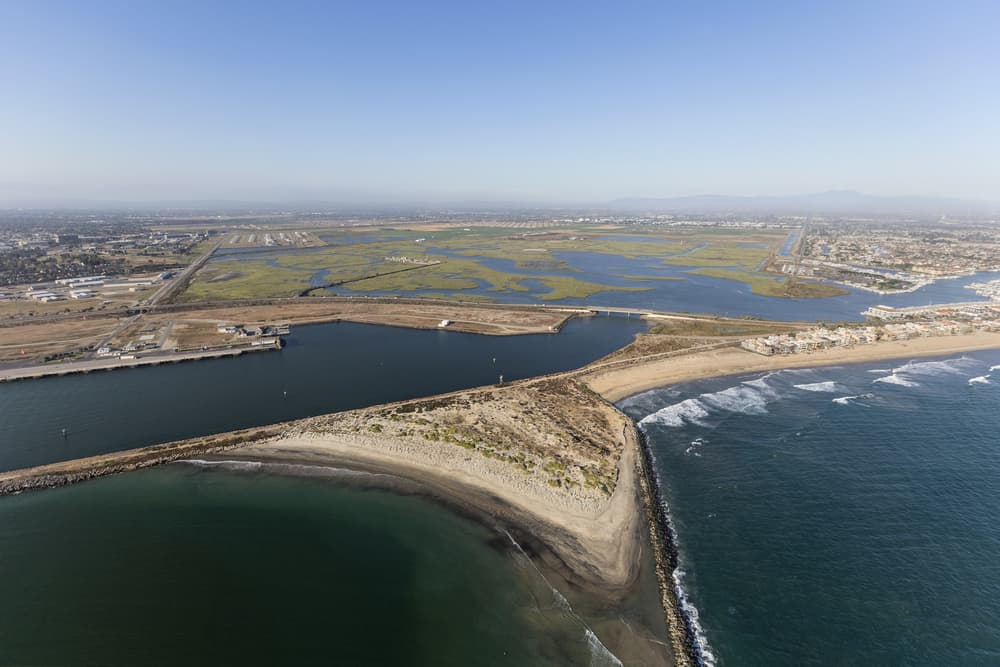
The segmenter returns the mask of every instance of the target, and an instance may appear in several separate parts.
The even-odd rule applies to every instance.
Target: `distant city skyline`
[[[811,3],[570,3],[560,6],[513,2],[491,7],[457,2],[352,4],[298,3],[291,9],[264,3],[7,3],[0,11],[0,203],[82,200],[133,202],[211,200],[393,204],[466,202],[553,205],[597,205],[623,198],[654,198],[702,195],[785,196],[849,189],[881,196],[912,195],[1000,201],[1000,47],[992,34],[1000,21],[1000,7],[990,2],[957,2],[932,6],[880,1],[815,6]]]

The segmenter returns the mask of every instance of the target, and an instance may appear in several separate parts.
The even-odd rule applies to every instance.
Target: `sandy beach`
[[[306,419],[291,424],[280,436],[239,449],[238,458],[294,462],[346,462],[408,478],[474,502],[480,510],[504,521],[531,526],[534,535],[545,542],[572,571],[593,585],[609,589],[623,588],[635,577],[640,523],[635,509],[637,501],[636,460],[638,444],[626,418],[608,405],[593,399],[587,409],[601,412],[587,420],[600,426],[594,436],[614,440],[602,453],[609,456],[613,479],[610,493],[572,482],[571,460],[591,470],[587,452],[573,452],[558,460],[551,458],[548,436],[570,426],[548,422],[543,408],[529,400],[533,392],[529,386],[479,390],[459,395],[464,402],[454,407],[437,398],[434,406],[409,411],[412,404],[402,404],[400,413],[389,405]],[[479,435],[493,434],[495,444],[504,437],[496,434],[507,429],[510,449],[485,450],[465,445]],[[525,412],[533,413],[534,438],[514,426]],[[441,432],[443,424],[453,424],[454,441],[432,440],[429,434]],[[538,465],[521,465],[519,456],[537,457]],[[561,483],[556,485],[550,472],[558,470]],[[565,410],[569,414],[580,414],[581,405]]]
[[[581,373],[587,385],[606,399],[615,402],[644,391],[681,382],[711,377],[790,368],[815,367],[883,360],[933,356],[944,356],[978,350],[1000,348],[1000,332],[977,332],[968,334],[883,342],[788,355],[765,356],[734,347],[676,356],[644,363],[640,359],[630,365]]]
[[[283,434],[212,458],[349,469],[378,474],[357,482],[404,491],[411,487],[509,535],[531,557],[548,581],[569,599],[575,612],[586,618],[600,639],[626,664],[675,664],[657,601],[653,554],[650,550],[641,494],[638,437],[627,417],[589,392],[575,393],[569,382],[557,393],[545,380],[502,388],[488,388],[415,402],[371,408],[301,420],[283,429]],[[592,474],[597,456],[608,460],[614,479],[609,493],[595,485],[578,484],[580,470]],[[450,442],[428,438],[445,424],[462,426]],[[492,449],[467,446],[479,434],[491,438]],[[635,612],[634,600],[646,598],[645,613]],[[599,452],[587,450],[586,439],[602,444]],[[539,466],[524,465],[538,455]],[[629,600],[631,612],[618,611]],[[573,430],[577,422],[590,432]]]
[[[549,487],[522,479],[505,464],[475,456],[453,456],[446,445],[439,445],[428,451],[420,444],[401,440],[349,434],[303,434],[284,437],[244,448],[227,458],[261,460],[355,467],[399,476],[442,491],[505,523],[531,528],[531,533],[555,551],[568,567],[594,584],[611,589],[626,586],[635,575],[639,522],[635,507],[635,444],[631,443],[622,456],[618,486],[610,499],[584,495],[568,496]]]

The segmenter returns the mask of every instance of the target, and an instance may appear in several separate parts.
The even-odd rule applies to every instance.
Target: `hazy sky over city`
[[[854,189],[877,194],[919,194],[1000,199],[1000,2],[900,2],[527,2],[21,2],[0,0],[0,197],[57,196],[120,199],[194,198],[384,200],[469,200],[584,203],[618,198],[716,193],[751,195]]]

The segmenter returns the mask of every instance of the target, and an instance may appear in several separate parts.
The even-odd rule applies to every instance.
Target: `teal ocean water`
[[[998,665],[1000,659],[1000,352],[985,352],[947,358],[776,372],[693,382],[640,394],[621,403],[645,431],[678,540],[681,567],[675,578],[708,665]]]
[[[246,464],[213,465],[176,464],[48,491],[3,498],[0,507],[0,664],[64,665],[317,664],[366,665],[619,665],[599,644],[582,621],[505,534],[462,517],[421,496],[364,488],[364,475],[330,470],[318,477],[287,476]]]

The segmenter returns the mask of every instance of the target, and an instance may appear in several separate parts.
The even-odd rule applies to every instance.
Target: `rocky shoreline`
[[[679,556],[674,528],[654,471],[653,463],[645,436],[633,422],[631,426],[639,444],[640,455],[637,462],[639,469],[639,484],[641,499],[647,518],[650,542],[654,551],[655,567],[665,617],[676,663],[680,667],[687,667],[704,664],[693,625],[683,611],[679,593],[673,576],[678,566]]]
[[[104,476],[132,471],[196,456],[220,453],[243,447],[252,442],[261,442],[277,437],[281,432],[282,424],[267,427],[255,428],[173,442],[16,470],[0,472],[0,496],[16,494],[25,491],[60,487]]]

